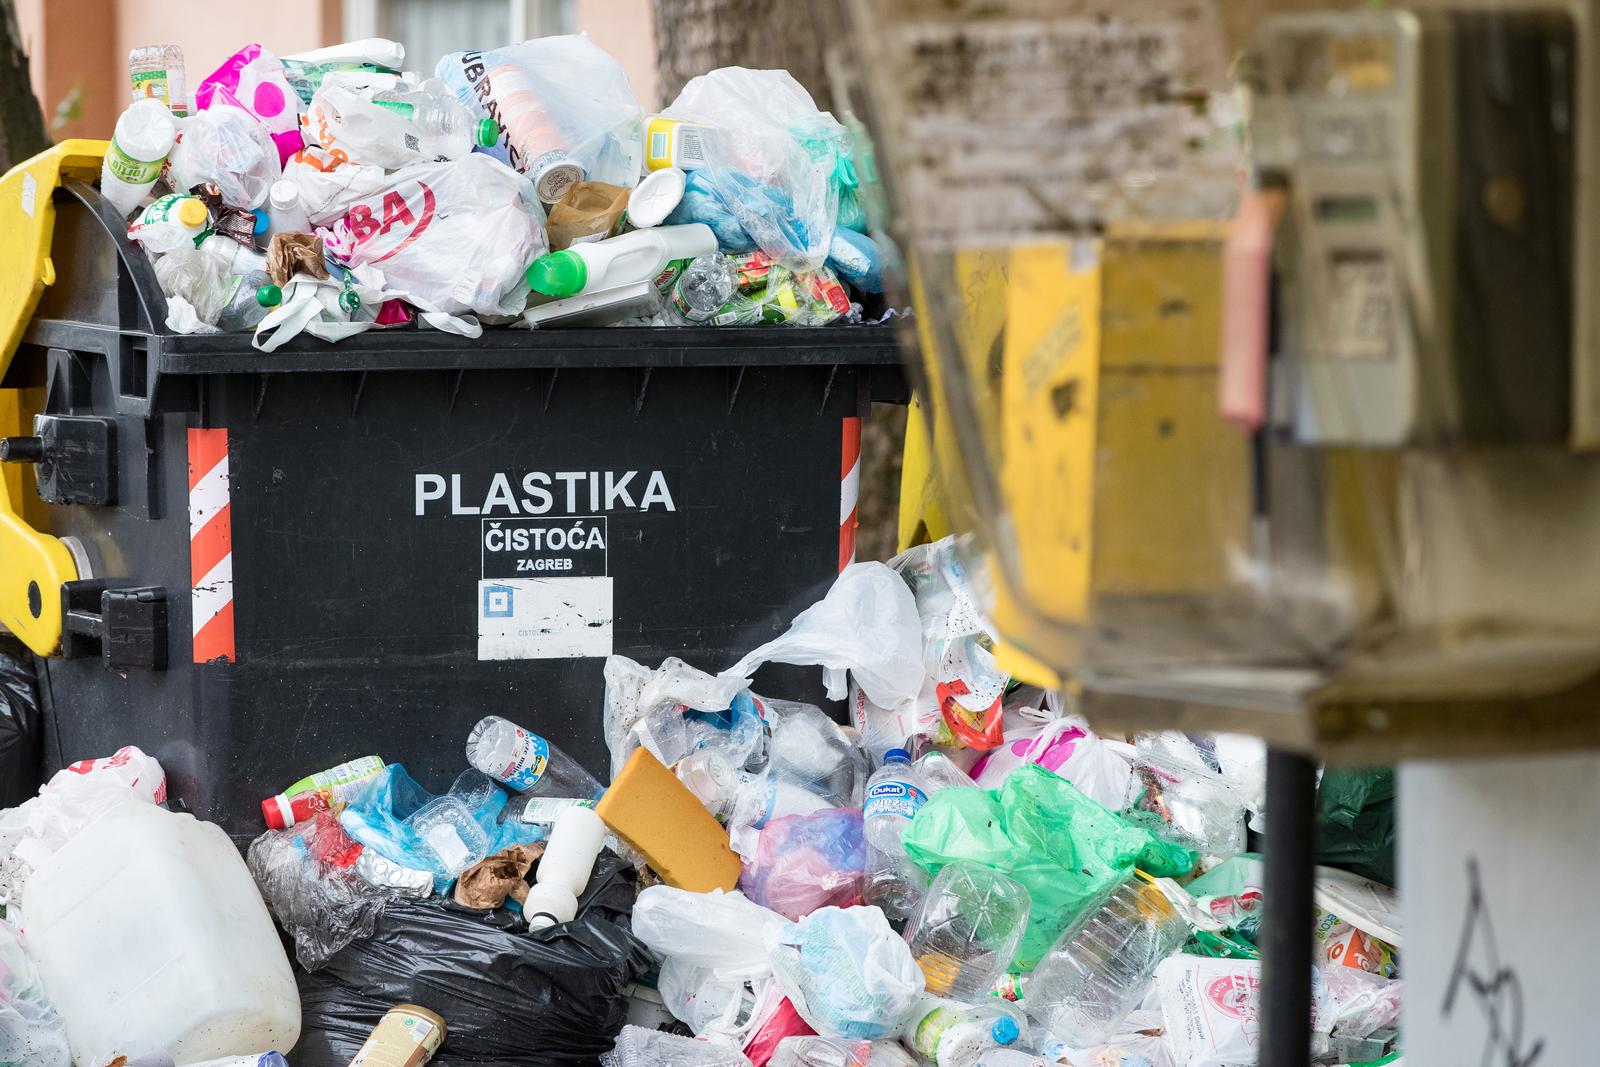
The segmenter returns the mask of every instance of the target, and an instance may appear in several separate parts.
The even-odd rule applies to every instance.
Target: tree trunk
[[[830,5],[809,0],[652,0],[657,42],[660,100],[670,104],[689,78],[723,66],[787,69],[811,94],[820,109],[831,110],[832,95],[824,64],[824,33],[838,30]],[[906,410],[896,405],[876,405],[863,424],[857,540],[858,560],[886,559],[895,552],[902,442]]]
[[[16,163],[46,149],[50,145],[41,111],[31,85],[28,59],[23,47],[13,0],[0,0],[0,174]]]

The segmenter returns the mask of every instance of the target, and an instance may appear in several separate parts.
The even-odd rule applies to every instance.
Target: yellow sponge
[[[734,890],[741,872],[741,858],[730,848],[728,834],[695,795],[677,777],[645,748],[635,751],[594,809],[613,832],[643,857],[668,885],[688,891]]]

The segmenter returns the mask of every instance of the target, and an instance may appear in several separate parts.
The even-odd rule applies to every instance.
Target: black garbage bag
[[[622,989],[653,965],[649,951],[631,932],[628,922],[635,893],[631,869],[609,852],[601,856],[574,921],[529,934],[514,911],[473,911],[443,900],[396,900],[386,908],[373,936],[345,947],[314,973],[297,972],[302,1008],[302,1037],[289,1058],[296,1067],[345,1067],[389,1007],[414,1002],[437,1013],[446,1020],[447,1036],[433,1067],[591,1065],[612,1046],[627,1016]]]
[[[37,685],[32,655],[20,641],[9,635],[0,635],[0,808],[12,807],[34,796],[42,782],[42,734]]]

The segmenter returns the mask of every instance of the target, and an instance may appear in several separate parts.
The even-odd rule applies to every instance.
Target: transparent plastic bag
[[[394,173],[385,188],[353,201],[329,238],[329,251],[353,267],[371,265],[381,269],[387,287],[423,310],[453,315],[512,316],[522,312],[530,292],[524,273],[529,263],[547,250],[541,209],[527,180],[487,155],[475,153],[449,163],[423,163]]]
[[[815,911],[795,924],[777,928],[769,935],[770,960],[778,983],[801,1016],[822,1036],[868,1041],[898,1034],[924,992],[924,979],[905,941],[891,928],[882,911],[876,907],[828,908]]]
[[[235,208],[254,209],[266,202],[271,185],[281,177],[281,165],[278,148],[265,127],[247,112],[233,107],[215,107],[200,112],[184,124],[182,134],[169,157],[169,180],[177,190],[188,190],[203,183],[213,183],[218,187],[226,204]]]
[[[168,301],[168,326],[178,332],[187,333],[209,332],[215,328],[227,296],[224,274],[212,258],[197,248],[190,247],[178,249],[161,256],[154,264],[155,274]]]
[[[769,1063],[771,1067],[868,1067],[873,1050],[870,1041],[841,1042],[818,1036],[789,1037],[780,1042]]]
[[[630,1025],[623,1027],[613,1050],[598,1057],[601,1067],[751,1067],[751,1061],[739,1052],[706,1042]]]
[[[770,969],[766,938],[790,925],[782,917],[753,902],[740,893],[694,893],[660,885],[645,888],[637,897],[632,918],[633,931],[657,956],[677,958],[722,976],[737,977],[764,976]]]
[[[19,933],[7,923],[0,922],[0,1063],[24,1065],[31,1067],[71,1067],[72,1059],[63,1021],[53,1006],[31,959],[25,950]]]
[[[683,719],[688,712],[718,713],[731,710],[748,683],[744,678],[710,675],[670,656],[653,670],[621,655],[612,655],[605,663],[604,725],[606,741],[611,754],[613,776],[619,773],[633,751],[642,745],[669,767],[693,749]],[[730,766],[740,767],[751,758],[765,755],[765,733],[735,711],[728,733]]]
[[[872,703],[889,708],[916,697],[923,684],[922,631],[914,599],[900,577],[882,563],[866,562],[846,566],[823,599],[800,613],[783,635],[754,649],[721,675],[746,677],[767,662],[822,666],[829,699],[845,699],[847,670]]]
[[[447,54],[440,59],[435,72],[455,96],[479,115],[495,119],[501,126],[510,164],[537,180],[540,170],[554,163],[573,165],[578,178],[630,187],[636,184],[642,169],[643,115],[626,76],[617,61],[582,34],[543,37],[497,49]]]
[[[847,130],[829,114],[819,111],[808,92],[786,71],[725,67],[691,79],[663,116],[710,127],[703,140],[706,159],[698,175],[720,199],[722,206],[767,253],[797,269],[815,269],[827,259],[838,215],[841,188],[847,180],[852,184]]]
[[[830,808],[807,815],[783,817],[768,823],[760,832],[755,856],[745,867],[739,885],[751,900],[795,921],[824,906],[849,907],[862,903],[866,853],[861,811],[854,808]]]
[[[351,942],[372,936],[383,911],[387,895],[348,870],[326,866],[316,858],[306,840],[307,833],[325,817],[338,827],[325,812],[304,829],[266,831],[252,842],[246,855],[249,869],[273,916],[294,941],[296,958],[307,971],[315,970]]]
[[[1143,734],[1137,739],[1132,778],[1122,810],[1125,816],[1154,830],[1170,841],[1195,850],[1212,863],[1243,853],[1246,845],[1245,800],[1196,745],[1182,733]]]

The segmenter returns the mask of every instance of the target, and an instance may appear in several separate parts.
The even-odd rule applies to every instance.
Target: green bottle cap
[[[533,290],[547,296],[566,297],[582,292],[587,280],[587,266],[580,254],[570,250],[564,250],[542,256],[532,262],[526,273],[527,282]]]
[[[256,294],[257,304],[265,308],[276,307],[282,303],[282,292],[279,286],[271,284],[258,287]]]
[[[500,135],[499,127],[495,120],[488,118],[483,118],[476,125],[476,144],[481,147],[492,147],[498,142]]]

